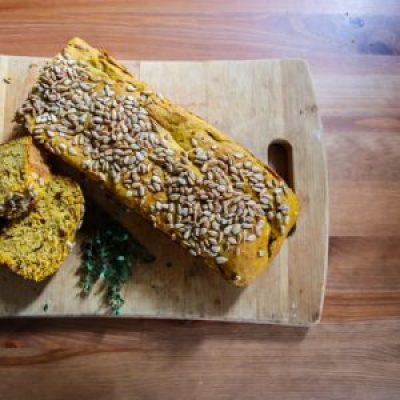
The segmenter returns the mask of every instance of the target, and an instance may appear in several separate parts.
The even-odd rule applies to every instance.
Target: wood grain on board
[[[59,319],[53,320],[40,319],[8,320],[0,324],[0,389],[11,400],[27,397],[34,399],[68,399],[79,394],[80,398],[115,399],[125,398],[224,399],[242,399],[395,400],[399,399],[400,353],[400,254],[400,220],[396,211],[400,192],[398,155],[400,151],[400,43],[399,28],[400,4],[399,0],[289,0],[165,1],[155,0],[73,1],[1,0],[0,5],[0,54],[53,56],[71,36],[79,35],[95,45],[107,48],[120,59],[165,59],[172,60],[243,59],[301,57],[310,64],[326,139],[330,193],[330,262],[324,311],[322,323],[307,331],[296,328],[199,322],[177,322],[154,320]],[[360,195],[369,194],[360,208]],[[371,183],[379,193],[368,188]]]
[[[197,113],[248,148],[258,157],[267,162],[269,144],[278,141],[285,142],[291,149],[293,183],[301,205],[301,213],[296,226],[296,231],[283,246],[279,254],[265,273],[250,287],[240,290],[228,284],[161,234],[157,234],[150,225],[132,214],[121,215],[130,230],[156,257],[156,262],[150,265],[139,265],[124,291],[125,304],[122,315],[127,316],[166,318],[186,318],[265,323],[276,323],[307,326],[320,320],[326,278],[328,225],[327,206],[327,176],[322,131],[308,68],[303,61],[262,60],[258,61],[174,62],[123,62],[127,67],[141,79],[148,82],[163,94]],[[105,314],[104,295],[96,293],[83,300],[80,295],[79,276],[80,258],[78,245],[57,274],[35,292],[35,285],[25,283],[7,272],[3,272],[2,293],[0,297],[0,316],[40,316],[101,315]],[[0,140],[7,141],[15,130],[13,119],[16,109],[28,92],[43,60],[27,57],[0,56],[0,75],[10,77],[11,84],[3,83],[0,99],[4,112],[0,117],[3,128]],[[20,288],[24,288],[22,297]]]

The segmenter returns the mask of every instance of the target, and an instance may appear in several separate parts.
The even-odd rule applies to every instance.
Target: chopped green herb
[[[97,221],[101,221],[90,236],[85,239],[82,244],[82,282],[83,294],[88,295],[96,282],[100,279],[104,279],[107,302],[111,309],[113,315],[119,315],[124,304],[124,300],[121,295],[121,288],[127,281],[131,275],[132,269],[137,262],[153,262],[155,258],[145,252],[144,248],[120,225],[105,214],[101,214],[101,218]]]
[[[49,305],[46,303],[43,307],[43,311],[45,311],[45,313],[48,309]]]

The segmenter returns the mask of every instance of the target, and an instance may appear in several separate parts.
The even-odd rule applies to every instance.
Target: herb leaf
[[[120,292],[122,287],[127,281],[131,275],[133,268],[137,262],[153,262],[155,258],[147,253],[144,249],[122,226],[105,214],[101,214],[101,222],[95,229],[91,235],[85,238],[82,244],[82,262],[81,269],[82,275],[81,282],[83,294],[88,295],[91,291],[95,283],[100,279],[104,279],[106,300],[114,315],[120,315],[124,302]]]

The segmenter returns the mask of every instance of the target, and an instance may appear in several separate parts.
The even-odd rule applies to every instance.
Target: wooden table
[[[273,57],[299,57],[307,59],[311,65],[326,135],[329,165],[331,222],[330,263],[324,316],[321,324],[309,330],[271,326],[237,325],[215,323],[109,319],[7,320],[0,321],[0,398],[5,400],[22,399],[237,399],[400,399],[400,56],[400,2],[396,0],[276,1],[249,0],[213,1],[154,1],[31,1],[1,0],[0,5],[0,53],[6,54],[51,56],[72,36],[79,35],[91,43],[109,48],[119,59],[245,59]]]

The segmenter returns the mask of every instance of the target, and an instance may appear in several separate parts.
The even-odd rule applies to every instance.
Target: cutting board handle
[[[295,189],[295,186],[293,170],[293,149],[291,145],[287,140],[282,139],[278,139],[271,142],[268,147],[268,162],[269,166],[273,168],[288,184],[291,188]]]

